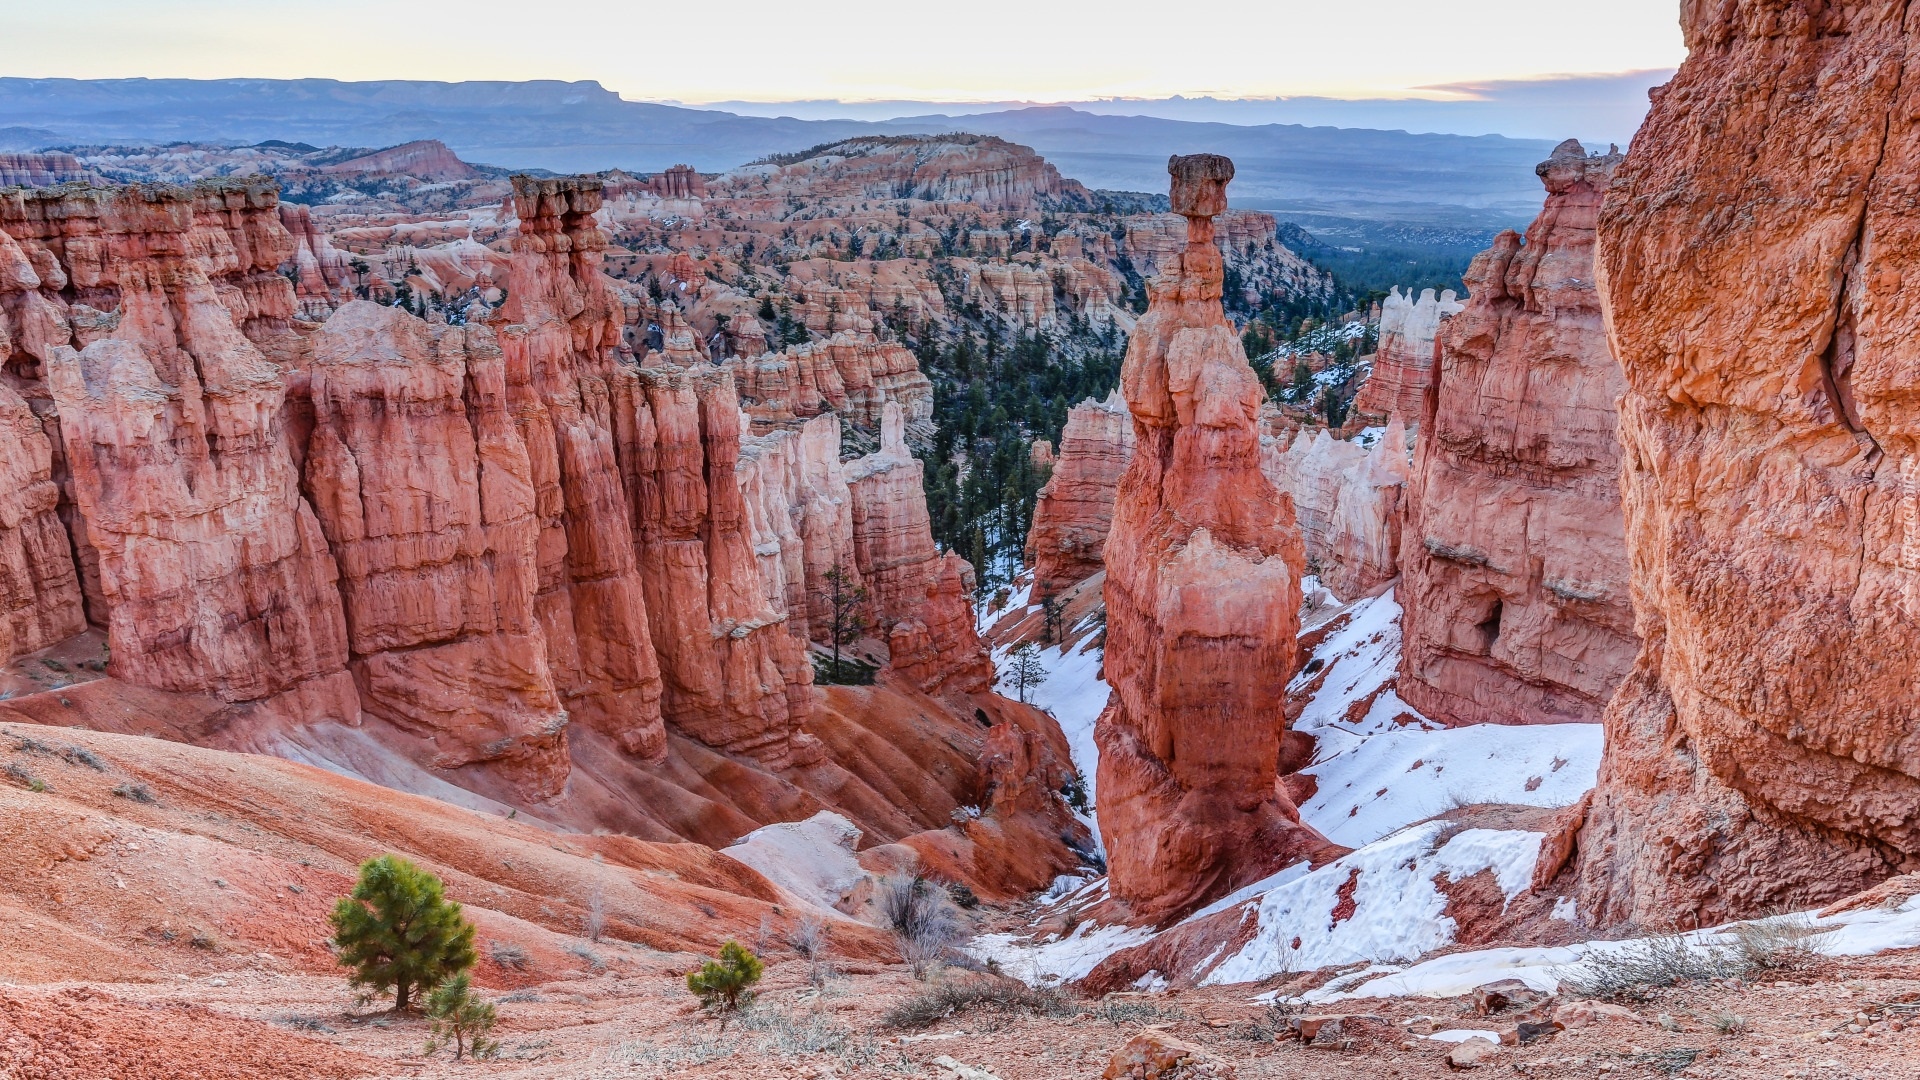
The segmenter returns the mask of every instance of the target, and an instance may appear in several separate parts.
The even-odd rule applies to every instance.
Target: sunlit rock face
[[[1920,864],[1920,776],[1913,672],[1920,663],[1920,560],[1916,560],[1920,426],[1915,343],[1920,311],[1912,285],[1920,226],[1911,192],[1920,163],[1908,5],[1886,2],[1685,5],[1682,20],[1690,58],[1661,90],[1600,211],[1597,279],[1626,389],[1620,405],[1623,504],[1640,654],[1607,711],[1608,756],[1579,847],[1582,911],[1596,918],[1664,925],[1682,914],[1701,925],[1770,908],[1809,908]]]

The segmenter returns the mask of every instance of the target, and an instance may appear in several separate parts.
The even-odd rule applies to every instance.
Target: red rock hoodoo
[[[923,489],[924,466],[907,451],[904,436],[904,415],[898,403],[885,405],[881,450],[849,465],[848,477],[853,499],[853,536],[858,569],[871,591],[871,603],[890,650],[892,665],[925,690],[948,688],[974,693],[989,688],[993,668],[977,633],[970,603],[973,569],[955,554],[939,552],[934,542]]]
[[[636,378],[630,366],[617,363],[623,305],[599,270],[605,239],[592,218],[601,201],[598,181],[579,178],[535,179],[520,177],[514,182],[518,222],[507,304],[501,309],[498,339],[505,360],[506,404],[527,452],[536,528],[537,613],[545,634],[554,681],[570,717],[616,738],[627,752],[651,757],[661,752],[661,665],[654,654],[648,595],[643,588],[627,485],[616,447],[616,419],[638,415]]]
[[[1594,222],[1619,154],[1590,156],[1571,139],[1537,168],[1548,192],[1544,208],[1524,237],[1504,231],[1467,271],[1470,300],[1439,331],[1439,359],[1421,428],[1403,569],[1404,647],[1398,693],[1429,717],[1451,723],[1595,722],[1638,650],[1628,593],[1628,565],[1619,498],[1615,401],[1624,385],[1606,338],[1593,273]]]
[[[1396,285],[1381,306],[1378,343],[1370,374],[1352,405],[1358,413],[1385,418],[1397,416],[1411,427],[1423,416],[1423,404],[1435,363],[1436,341],[1441,319],[1463,309],[1450,289],[1436,297],[1432,289],[1424,289],[1417,300],[1401,294]]]
[[[649,178],[646,183],[647,190],[662,199],[686,199],[703,198],[707,193],[703,177],[689,165],[677,164]]]
[[[1284,718],[1280,705],[1294,667],[1304,558],[1291,503],[1261,471],[1258,424],[1264,395],[1221,305],[1222,258],[1213,236],[1213,217],[1223,211],[1232,162],[1215,154],[1172,158],[1172,207],[1189,221],[1188,245],[1150,286],[1150,305],[1128,344],[1121,385],[1135,425],[1136,452],[1120,484],[1106,552],[1108,629],[1104,668],[1113,696],[1097,723],[1099,818],[1109,855],[1111,894],[1141,920],[1158,922],[1190,910],[1321,846],[1325,841],[1305,825],[1275,783]]]
[[[1920,756],[1914,751],[1920,576],[1914,519],[1920,507],[1920,401],[1913,393],[1920,306],[1910,285],[1920,233],[1912,191],[1920,165],[1909,5],[1875,0],[1848,4],[1685,4],[1682,21],[1690,57],[1662,90],[1610,190],[1599,220],[1599,286],[1627,389],[1620,405],[1623,504],[1641,651],[1607,711],[1607,759],[1579,845],[1582,915],[1592,920],[1669,924],[1680,912],[1704,926],[1737,915],[1814,906],[1920,865]]]
[[[1037,496],[1026,552],[1033,568],[1033,598],[1039,602],[1064,591],[1101,571],[1118,485],[1134,452],[1133,421],[1117,389],[1105,402],[1089,399],[1071,408],[1062,431],[1060,449],[1047,482]]]

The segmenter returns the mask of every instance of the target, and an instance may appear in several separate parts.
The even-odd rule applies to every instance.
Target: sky
[[[1670,69],[1684,57],[1675,0],[1613,0],[1605,9],[1532,0],[1369,0],[1364,5],[1292,0],[1096,4],[1058,0],[972,0],[964,5],[875,0],[733,0],[721,5],[633,0],[571,0],[558,4],[472,0],[447,5],[365,0],[0,0],[0,76],[99,78],[144,76],[466,80],[593,79],[631,99],[694,103],[807,101],[1053,102],[1184,96],[1473,99],[1479,86],[1552,76]]]

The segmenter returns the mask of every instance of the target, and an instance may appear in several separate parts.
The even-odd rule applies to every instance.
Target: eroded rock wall
[[[1920,507],[1920,412],[1914,344],[1920,313],[1911,284],[1920,232],[1912,191],[1920,164],[1910,9],[1890,0],[1833,4],[1745,2],[1683,6],[1688,59],[1655,100],[1599,216],[1599,286],[1627,389],[1620,406],[1623,499],[1640,654],[1607,710],[1607,758],[1579,846],[1582,914],[1591,919],[1660,925],[1815,906],[1920,864],[1920,778],[1913,671],[1920,666],[1920,562],[1914,556]]]
[[[1051,461],[1051,476],[1038,494],[1027,541],[1027,556],[1033,568],[1033,598],[1042,602],[1103,570],[1105,548],[1119,482],[1134,452],[1133,420],[1118,389],[1105,402],[1089,399],[1071,408],[1063,428],[1059,452]]]
[[[454,768],[480,761],[498,762],[536,791],[556,793],[567,775],[566,720],[549,666],[546,636],[535,612],[536,574],[534,495],[526,449],[507,409],[504,363],[492,333],[484,327],[432,326],[398,309],[357,300],[337,312],[316,334],[309,388],[315,419],[306,454],[305,485],[339,566],[355,678],[364,710],[430,743],[438,768]]]
[[[1372,362],[1371,372],[1354,400],[1353,408],[1360,413],[1383,418],[1397,417],[1410,426],[1417,425],[1423,414],[1424,401],[1435,363],[1437,334],[1442,319],[1463,309],[1452,290],[1444,290],[1437,298],[1433,289],[1423,289],[1418,299],[1402,295],[1396,285],[1381,305],[1378,343]]]
[[[921,377],[911,363],[875,373],[846,403],[878,409],[884,446],[851,470],[841,462],[837,413],[753,435],[729,371],[706,362],[702,341],[670,303],[655,308],[667,339],[641,363],[623,333],[642,305],[602,274],[597,179],[519,180],[508,299],[484,324],[451,325],[369,302],[346,303],[320,326],[297,317],[300,255],[270,186],[247,181],[0,197],[0,452],[0,649],[8,658],[81,630],[82,593],[110,632],[114,676],[75,704],[97,723],[129,723],[114,694],[168,702],[153,724],[191,741],[319,759],[417,789],[446,781],[560,821],[720,843],[767,821],[838,805],[893,839],[946,826],[951,808],[980,797],[984,764],[964,756],[993,671],[973,628],[970,568],[931,542],[918,463],[904,450],[904,411],[887,395]],[[900,678],[862,694],[813,688],[807,640],[822,636],[825,573],[837,565],[874,587],[876,620]],[[1025,809],[1018,878],[1043,884],[1071,862],[1066,811]],[[933,710],[950,760],[900,761],[862,732],[888,730],[893,743]],[[833,740],[834,761],[805,726],[815,719]]]
[[[0,380],[0,663],[51,645],[83,630],[86,624],[79,583],[66,531],[58,516],[59,490],[53,479],[53,449],[40,420],[17,393]],[[0,344],[0,364],[4,363],[6,348]]]
[[[1324,843],[1276,786],[1286,683],[1295,670],[1304,555],[1290,500],[1261,472],[1258,428],[1263,392],[1221,307],[1222,257],[1214,241],[1213,218],[1223,211],[1232,162],[1211,154],[1172,159],[1172,208],[1188,219],[1188,244],[1150,286],[1150,306],[1131,338],[1122,371],[1122,390],[1135,423],[1136,451],[1120,483],[1106,554],[1107,643],[1103,668],[1113,696],[1097,722],[1099,818],[1108,853],[1111,895],[1141,920],[1160,923],[1266,875]]]
[[[1419,439],[1412,515],[1403,549],[1404,650],[1398,692],[1425,715],[1449,723],[1595,722],[1638,651],[1629,599],[1627,554],[1619,498],[1620,455],[1614,402],[1625,386],[1605,333],[1594,278],[1594,226],[1619,154],[1591,155],[1570,139],[1537,169],[1548,192],[1543,210],[1523,237],[1504,231],[1467,271],[1470,300],[1439,331],[1439,364]]]
[[[889,401],[900,403],[909,422],[931,421],[934,389],[912,352],[899,343],[879,341],[871,332],[842,331],[821,342],[807,343],[776,352],[762,352],[750,359],[730,358],[725,364],[733,373],[743,403],[760,433],[798,419],[810,419],[830,410],[869,428],[879,427],[884,406]]]
[[[537,613],[546,637],[555,684],[570,717],[616,738],[628,753],[654,757],[664,751],[660,671],[635,542],[633,514],[615,426],[638,414],[634,373],[619,363],[623,306],[600,269],[605,238],[593,219],[601,198],[598,182],[587,178],[519,179],[515,181],[517,232],[507,302],[499,312],[496,336],[505,360],[506,407],[527,450],[536,526]]]
[[[1262,466],[1270,480],[1293,500],[1309,573],[1317,575],[1323,585],[1344,600],[1375,593],[1401,573],[1399,559],[1410,457],[1403,426],[1395,419],[1374,447],[1336,438],[1324,428],[1297,432],[1289,446],[1272,439],[1263,443]]]
[[[637,372],[639,396],[630,410],[636,430],[621,442],[632,469],[635,529],[654,641],[666,690],[665,708],[674,725],[703,743],[781,765],[818,759],[818,745],[800,730],[811,708],[811,670],[802,642],[785,628],[785,611],[770,604],[750,537],[751,518],[737,473],[743,424],[730,376],[704,364],[693,368],[652,368]]]
[[[235,706],[269,706],[275,716],[357,721],[358,702],[345,667],[347,643],[334,562],[316,518],[301,496],[280,423],[288,376],[266,353],[282,346],[294,308],[293,290],[277,270],[292,254],[271,184],[224,180],[194,185],[16,193],[0,207],[0,228],[22,243],[40,278],[40,290],[18,310],[16,342],[30,362],[13,366],[14,377],[55,406],[75,536],[108,630],[113,674],[158,689],[208,693]]]

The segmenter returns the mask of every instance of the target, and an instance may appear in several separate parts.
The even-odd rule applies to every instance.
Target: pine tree
[[[1332,428],[1338,428],[1343,424],[1346,417],[1347,409],[1346,405],[1330,387],[1324,394],[1322,402],[1324,413],[1328,426]]]
[[[721,946],[718,960],[705,961],[701,968],[687,976],[687,986],[709,1008],[736,1010],[746,1001],[751,1001],[750,987],[759,981],[764,969],[764,964],[738,941],[729,940]]]
[[[838,564],[825,572],[824,577],[828,587],[831,610],[830,636],[832,644],[832,673],[835,680],[842,680],[841,646],[852,644],[868,631],[869,625],[861,612],[869,597],[867,587],[855,583],[853,575]]]
[[[456,1061],[468,1054],[476,1058],[490,1057],[498,1050],[498,1043],[486,1037],[497,1021],[494,1004],[472,996],[470,974],[462,972],[433,990],[428,997],[426,1011],[430,1021],[431,1038],[426,1049],[429,1055],[445,1045],[453,1045]]]
[[[979,588],[984,591],[988,587],[989,567],[984,529],[977,525],[973,528],[969,557],[974,567]]]
[[[339,963],[354,970],[349,982],[378,994],[394,990],[396,1011],[406,1011],[412,1003],[413,990],[429,991],[474,965],[474,926],[463,917],[460,904],[444,900],[441,880],[407,860],[390,854],[362,862],[357,883],[349,896],[338,901],[329,919],[334,930],[333,944]]]
[[[1046,681],[1048,673],[1040,657],[1040,649],[1033,642],[1026,642],[1015,648],[1010,655],[1011,663],[1009,674],[1015,683],[1018,700],[1024,703],[1028,700],[1029,687],[1037,687]]]

